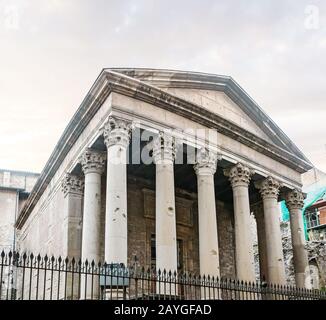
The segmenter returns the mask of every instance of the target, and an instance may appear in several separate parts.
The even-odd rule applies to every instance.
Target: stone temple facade
[[[278,201],[285,198],[291,214],[291,232],[296,284],[301,287],[309,286],[309,269],[300,213],[303,203],[301,175],[313,166],[294,144],[232,78],[204,73],[146,69],[103,69],[62,135],[16,221],[19,251],[35,252],[86,259],[145,266],[237,278],[252,281],[256,279],[250,215],[252,211],[256,216],[261,278],[273,283],[281,284],[286,283],[279,215]]]

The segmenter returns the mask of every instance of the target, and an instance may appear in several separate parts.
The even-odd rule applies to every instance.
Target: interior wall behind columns
[[[149,267],[149,263],[146,263],[147,257],[147,255],[150,255],[150,238],[146,240],[146,221],[144,217],[144,198],[143,193],[140,187],[134,184],[128,184],[127,210],[128,218],[128,265],[134,265],[134,263],[141,267],[145,266]],[[137,260],[135,262],[135,256]]]
[[[232,205],[216,200],[217,223],[218,229],[219,254],[220,262],[220,271],[221,277],[235,278],[235,245],[234,228],[233,207]]]

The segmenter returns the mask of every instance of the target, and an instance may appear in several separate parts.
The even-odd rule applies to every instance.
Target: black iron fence
[[[21,255],[17,252],[2,252],[0,258],[0,300],[72,300],[85,299],[114,300],[198,300],[202,299],[227,300],[317,300],[326,299],[326,292],[277,285],[246,282],[229,279],[195,275],[190,273],[180,273],[134,267],[126,267],[116,264],[97,263],[72,259],[66,259],[29,254],[25,253]]]

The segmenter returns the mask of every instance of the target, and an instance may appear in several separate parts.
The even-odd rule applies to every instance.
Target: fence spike
[[[20,257],[20,256],[19,252],[15,252],[15,259],[18,261]]]

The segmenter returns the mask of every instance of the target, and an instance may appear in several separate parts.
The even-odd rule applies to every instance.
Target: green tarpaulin
[[[306,239],[308,239],[306,218],[305,219],[304,211],[319,199],[326,195],[326,186],[319,188],[311,192],[307,193],[307,196],[304,202],[304,206],[302,212],[304,227],[305,235]],[[289,216],[289,212],[287,207],[285,201],[281,201],[281,211],[282,221],[288,221],[290,217]]]

